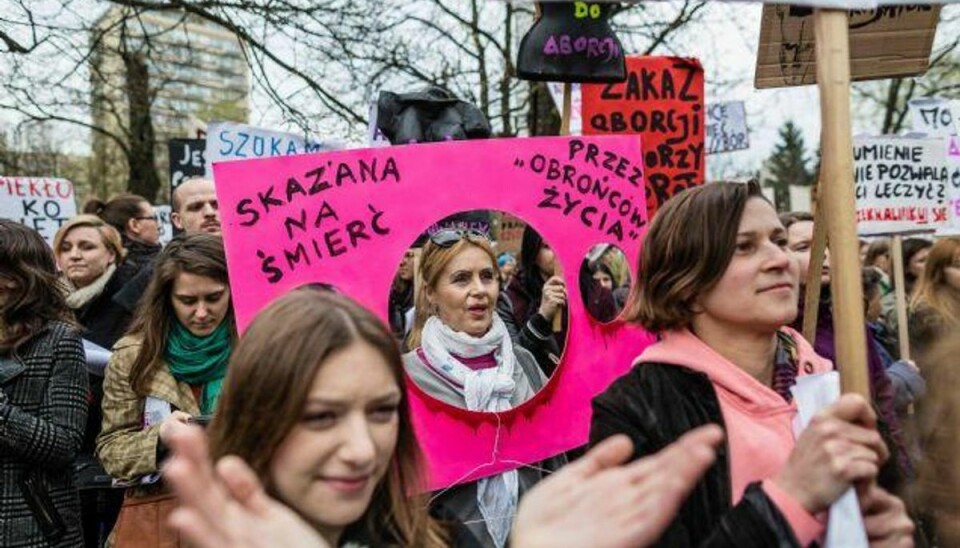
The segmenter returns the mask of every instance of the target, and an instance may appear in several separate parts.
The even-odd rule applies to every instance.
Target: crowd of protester
[[[524,404],[551,381],[568,343],[570,289],[554,251],[532,227],[524,228],[518,254],[500,251],[490,233],[442,227],[404,254],[390,291],[387,323],[343,295],[319,285],[295,289],[260,311],[241,338],[237,332],[214,183],[197,177],[176,188],[171,209],[178,236],[161,248],[156,214],[148,201],[132,194],[90,204],[58,229],[51,249],[34,230],[0,219],[0,545],[12,547],[136,546],[158,537],[163,546],[502,546],[808,546],[823,542],[826,511],[853,487],[871,546],[950,546],[960,542],[956,430],[960,417],[955,363],[960,337],[960,237],[908,238],[903,243],[904,288],[895,288],[889,240],[861,242],[870,398],[844,395],[795,436],[794,388],[801,377],[840,369],[834,344],[829,251],[818,276],[822,289],[814,339],[803,339],[804,286],[809,282],[814,216],[776,211],[755,183],[716,183],[685,191],[663,205],[648,228],[637,265],[625,265],[622,252],[603,245],[592,250],[575,279],[587,311],[597,322],[632,321],[657,337],[624,374],[593,400],[588,447],[421,496],[423,460],[411,423],[406,382],[437,400],[473,412],[502,412]],[[895,295],[905,294],[911,356],[901,356]],[[111,352],[106,367],[93,363],[91,349]]]

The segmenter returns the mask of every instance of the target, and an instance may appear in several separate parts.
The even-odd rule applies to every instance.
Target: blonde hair
[[[449,263],[465,249],[472,246],[481,249],[490,258],[492,267],[498,272],[496,256],[489,241],[485,238],[465,236],[449,247],[442,247],[429,241],[423,249],[420,259],[419,267],[415,272],[416,287],[415,300],[415,320],[407,339],[407,348],[412,349],[419,347],[422,331],[427,319],[436,313],[426,295],[428,288],[435,289],[441,274]]]
[[[54,255],[58,256],[61,244],[69,232],[76,228],[87,227],[96,229],[101,234],[101,239],[105,246],[116,255],[116,264],[121,263],[126,254],[126,250],[123,246],[121,236],[117,229],[112,226],[96,215],[90,214],[82,214],[74,217],[60,226],[54,237],[53,244]]]

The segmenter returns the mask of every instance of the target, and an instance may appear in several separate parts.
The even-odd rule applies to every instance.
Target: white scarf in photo
[[[513,379],[514,371],[517,366],[511,339],[501,318],[494,313],[491,327],[485,335],[479,338],[451,329],[435,316],[428,318],[422,331],[421,348],[426,358],[428,369],[464,397],[467,409],[473,411],[492,412],[505,411],[512,407],[511,400],[517,385]],[[477,501],[487,529],[498,548],[505,546],[517,507],[518,495],[518,474],[516,469],[477,481]],[[498,366],[490,369],[472,370],[454,357],[471,358],[486,355],[493,352]]]
[[[116,265],[111,263],[107,267],[103,274],[87,286],[77,289],[70,281],[65,278],[64,279],[69,290],[69,293],[66,298],[66,302],[69,308],[75,310],[81,308],[99,296],[104,291],[105,287],[117,269]]]

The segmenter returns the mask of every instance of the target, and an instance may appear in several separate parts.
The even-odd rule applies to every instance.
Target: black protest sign
[[[171,193],[177,188],[184,179],[191,177],[205,176],[205,159],[204,155],[206,143],[205,139],[173,139],[168,142],[170,183]]]
[[[622,81],[626,74],[625,59],[622,45],[610,27],[608,20],[614,8],[610,3],[574,1],[570,2],[548,2],[540,4],[541,15],[521,41],[517,62],[517,72],[519,77],[527,80],[544,81],[608,83]]]

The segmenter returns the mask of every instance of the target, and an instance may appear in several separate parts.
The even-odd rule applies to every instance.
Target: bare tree
[[[905,129],[909,110],[908,104],[911,99],[927,97],[960,98],[960,10],[960,6],[943,6],[937,35],[945,38],[932,52],[929,69],[925,74],[911,78],[900,78],[860,83],[853,86],[854,97],[860,104],[863,115],[877,121],[876,125],[881,134],[896,134]]]
[[[155,59],[165,55],[163,33],[176,32],[176,27],[155,28],[148,23],[152,13],[181,18],[184,27],[194,20],[214,24],[232,34],[250,72],[256,97],[280,115],[280,123],[295,124],[302,132],[360,139],[365,132],[369,102],[381,89],[404,91],[429,85],[438,85],[477,105],[500,135],[509,136],[539,131],[533,124],[556,115],[542,87],[516,79],[514,66],[518,41],[532,23],[533,7],[531,3],[453,0],[52,0],[42,3],[12,0],[0,20],[0,108],[30,122],[59,122],[93,134],[96,148],[107,142],[117,155],[100,155],[90,175],[95,192],[102,195],[111,191],[110,180],[124,179],[126,188],[157,199],[165,151],[155,132],[159,96],[186,83],[173,74],[151,72]],[[620,9],[613,22],[628,52],[644,53],[670,51],[673,39],[698,19],[706,2],[689,0],[676,4],[631,4]],[[119,80],[97,61],[103,56],[119,54],[124,77]],[[212,108],[223,102],[211,97],[204,112],[230,112],[229,108]],[[103,17],[108,8],[114,16]]]

